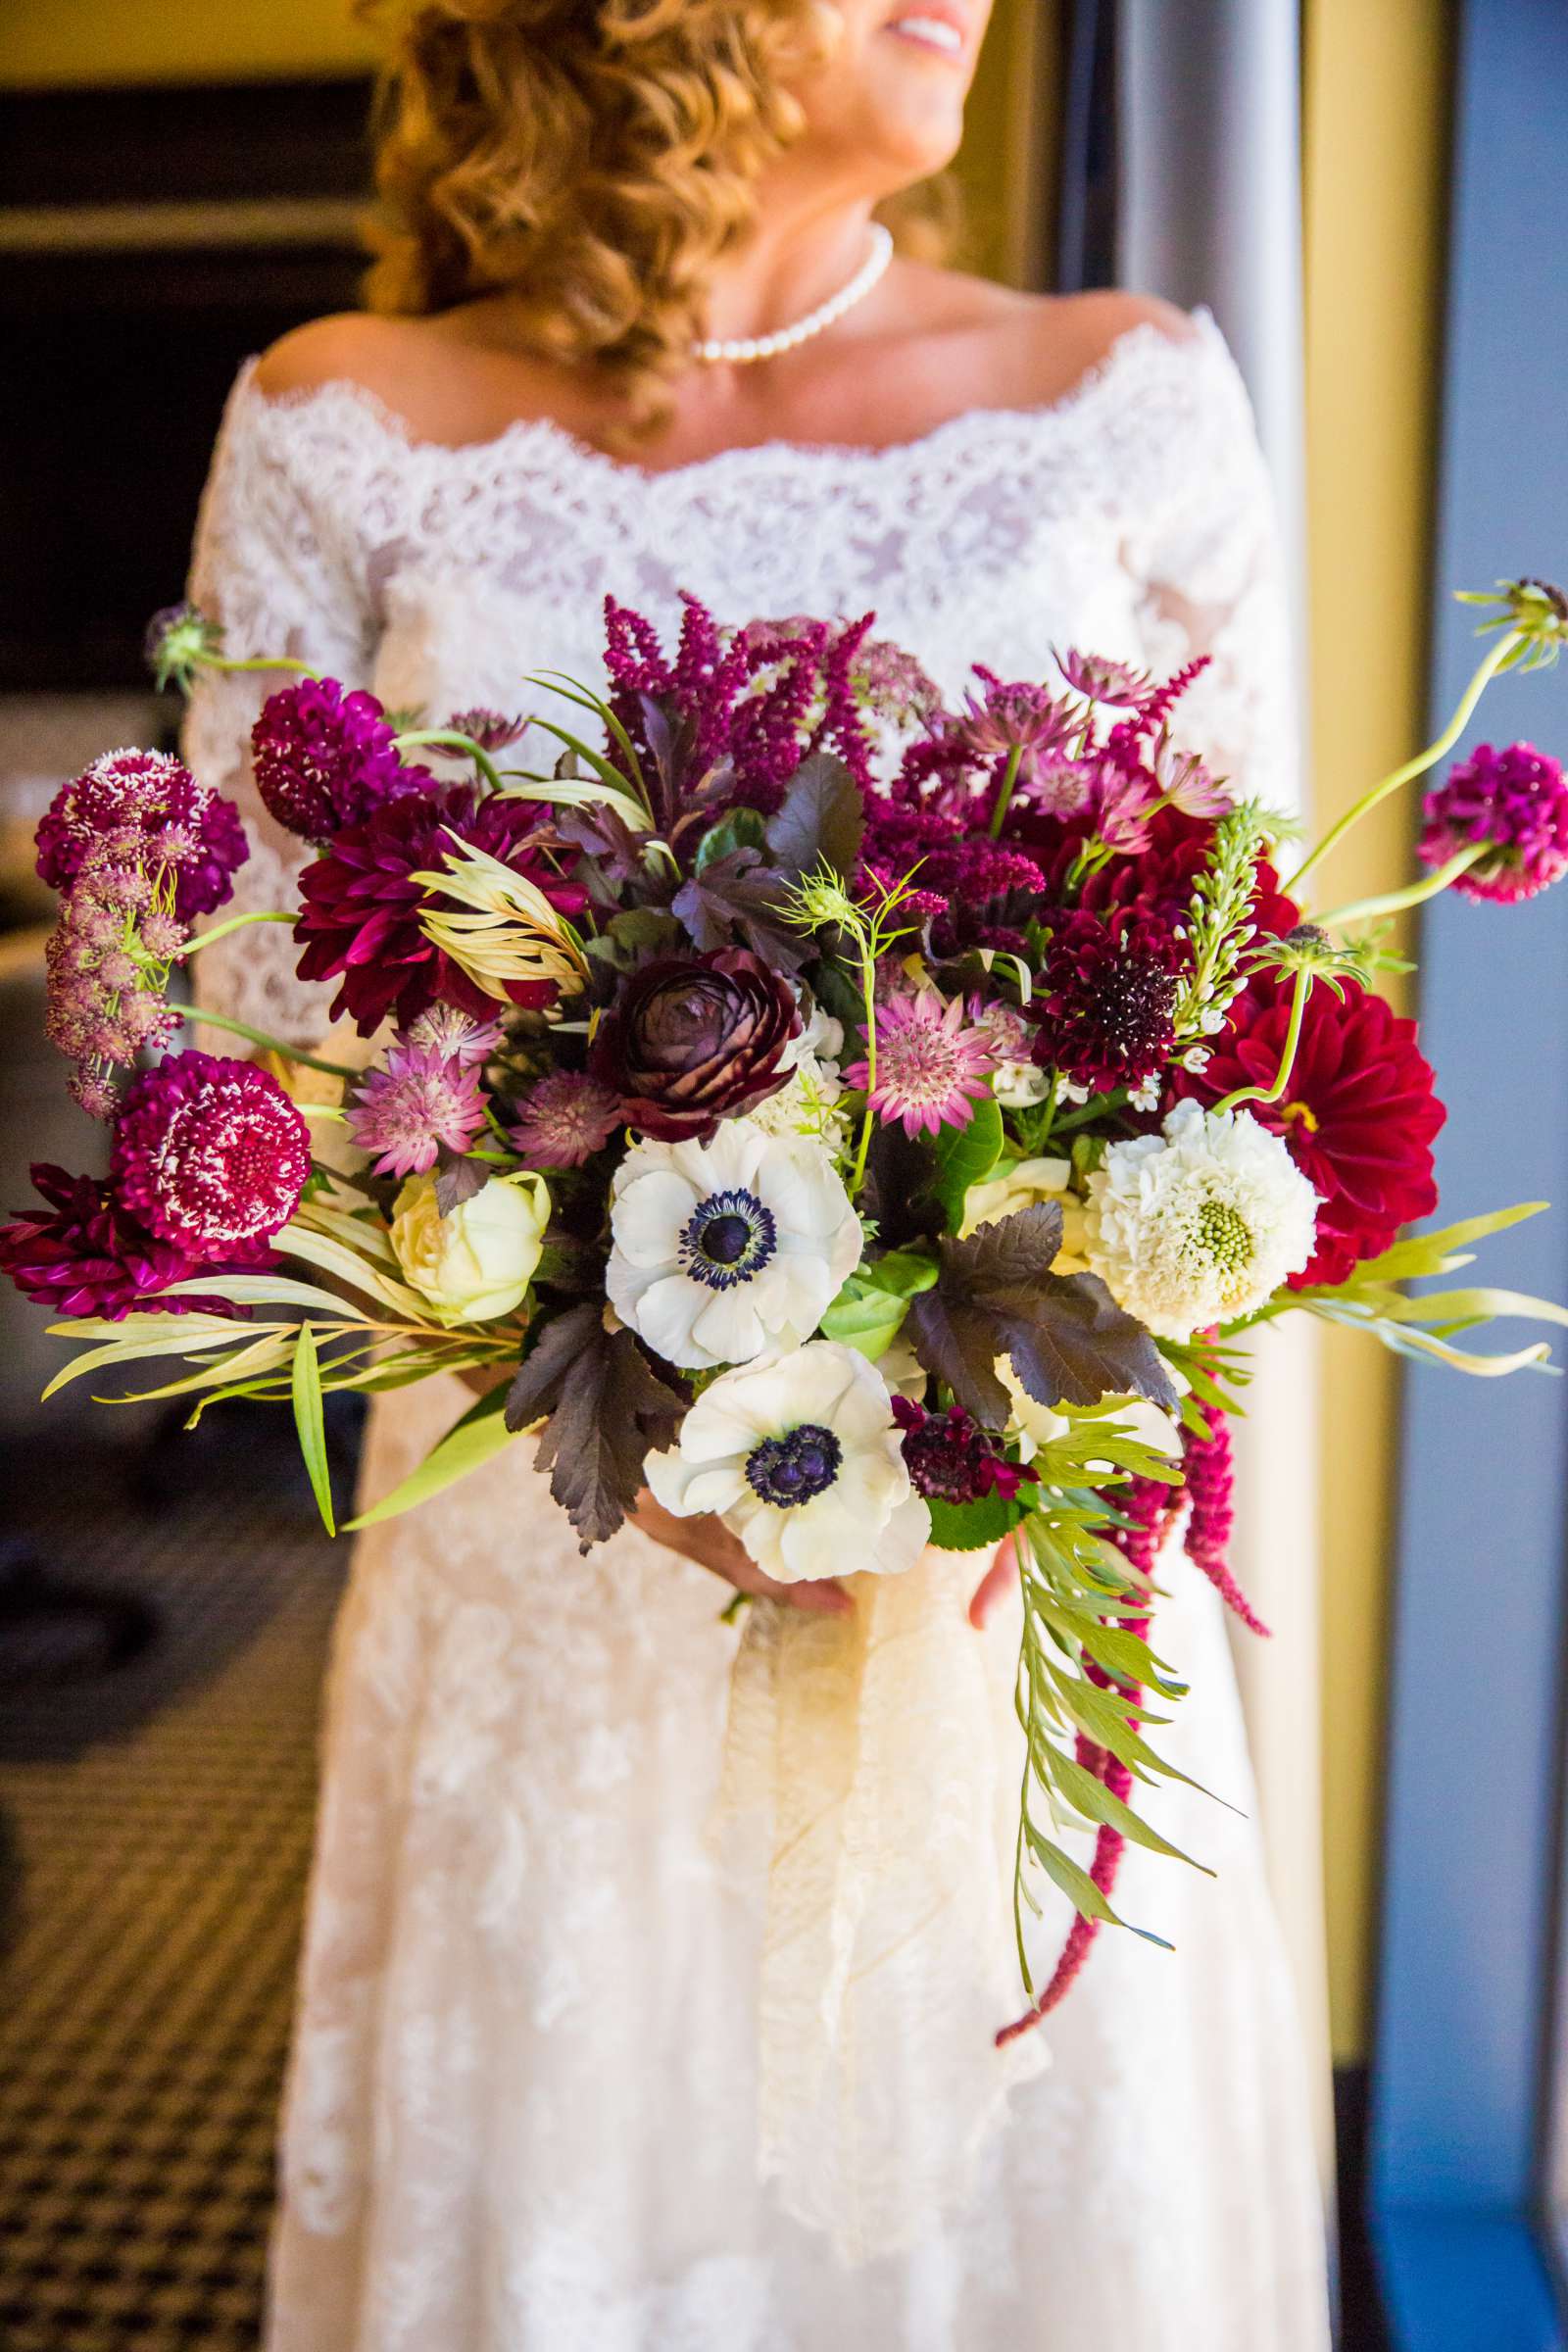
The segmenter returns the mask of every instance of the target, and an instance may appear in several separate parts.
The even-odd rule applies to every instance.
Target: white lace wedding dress
[[[803,1786],[825,1773],[828,1791],[774,1848],[774,1913],[710,1838],[736,1643],[712,1579],[630,1534],[585,1561],[519,1447],[464,1486],[360,1542],[331,1669],[318,1848],[285,2128],[270,2352],[1324,2352],[1326,2261],[1300,2044],[1261,1864],[1233,1673],[1216,1601],[1196,1571],[1172,1555],[1155,1645],[1195,1686],[1163,1744],[1235,1811],[1180,1787],[1152,1800],[1160,1828],[1218,1876],[1133,1852],[1117,1902],[1176,1952],[1106,1930],[1079,1985],[1022,2060],[998,2059],[989,2033],[1018,2006],[995,1836],[1017,1798],[1008,1706],[1014,1624],[974,1635],[961,1614],[976,1559],[911,1584],[925,1616],[847,1664],[831,1628],[753,1629],[739,1740],[741,1783],[794,1701]],[[1239,378],[1210,321],[1186,342],[1139,327],[1071,398],[1036,412],[967,416],[884,452],[780,446],[737,451],[653,477],[531,421],[464,449],[413,445],[386,411],[348,385],[268,404],[242,374],[229,406],[201,519],[192,590],[240,653],[291,651],[401,707],[519,706],[525,672],[595,674],[605,590],[670,623],[683,586],[727,617],[866,610],[956,694],[974,658],[1010,677],[1043,677],[1053,643],[1072,642],[1170,669],[1201,649],[1214,663],[1187,704],[1188,727],[1249,790],[1282,803],[1294,790],[1286,651],[1262,466]],[[194,764],[244,804],[257,840],[244,902],[280,905],[290,851],[255,806],[245,739],[265,679],[205,683],[188,725]],[[322,1029],[321,1001],[293,982],[286,932],[263,926],[206,957],[209,1000],[304,1043]],[[364,1480],[372,1499],[410,1469],[466,1399],[436,1383],[376,1404]],[[827,2072],[808,2086],[791,2077],[789,2052],[810,2048]],[[1065,1917],[1050,1910],[1040,1947],[1048,1967]]]

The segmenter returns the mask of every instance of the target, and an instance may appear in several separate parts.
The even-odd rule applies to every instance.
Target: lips
[[[950,58],[961,58],[967,46],[968,26],[965,17],[955,9],[942,5],[906,9],[891,20],[887,28],[896,37]]]

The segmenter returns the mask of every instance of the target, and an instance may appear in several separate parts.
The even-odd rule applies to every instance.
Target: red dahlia
[[[539,811],[534,804],[493,797],[480,800],[471,787],[460,786],[442,793],[407,796],[386,804],[334,838],[326,854],[305,868],[299,880],[303,908],[294,928],[300,947],[299,977],[309,981],[342,980],[331,1015],[354,1018],[362,1035],[370,1036],[393,1010],[405,1029],[437,1001],[480,1020],[494,1015],[495,1003],[424,934],[419,918],[426,906],[444,903],[414,876],[440,869],[454,833],[504,862],[535,884],[556,907],[570,915],[581,914],[586,902],[582,889],[563,883],[542,858],[520,846],[537,827]],[[542,1008],[559,992],[542,982],[517,990],[515,1001]]]
[[[0,1267],[24,1295],[54,1313],[120,1320],[132,1310],[233,1314],[236,1310],[220,1298],[160,1296],[168,1287],[205,1270],[195,1257],[149,1233],[117,1202],[111,1186],[89,1176],[74,1176],[54,1164],[34,1163],[29,1174],[48,1210],[24,1214],[0,1229]]]
[[[312,1169],[307,1123],[275,1080],[257,1065],[190,1051],[169,1057],[128,1089],[116,1128],[110,1173],[117,1200],[151,1232],[198,1260],[234,1260],[278,1231],[292,1215]]]
[[[1136,855],[1117,856],[1083,883],[1074,902],[1093,910],[1137,909],[1170,923],[1185,917],[1196,882],[1208,860],[1215,829],[1215,821],[1167,807],[1147,820],[1147,846]],[[1096,829],[1092,815],[1056,819],[1028,805],[1016,805],[1004,833],[1006,842],[1027,852],[1045,871],[1047,897],[1062,904],[1068,872],[1085,842]],[[1257,864],[1252,918],[1265,933],[1282,937],[1299,922],[1298,908],[1279,890],[1275,868],[1265,860]]]
[[[1293,1156],[1320,1196],[1316,1253],[1291,1287],[1341,1283],[1363,1260],[1390,1247],[1404,1224],[1431,1213],[1438,1202],[1431,1146],[1446,1115],[1434,1091],[1434,1072],[1417,1049],[1415,1021],[1396,1015],[1381,997],[1347,979],[1343,1002],[1321,983],[1310,993],[1299,1047],[1284,1101],[1247,1105],[1253,1115],[1285,1138]],[[1288,976],[1259,975],[1240,997],[1200,1077],[1181,1073],[1176,1091],[1211,1102],[1242,1087],[1270,1082],[1279,1068],[1294,983]]]

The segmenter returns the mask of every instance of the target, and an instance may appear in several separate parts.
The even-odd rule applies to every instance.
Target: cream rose
[[[479,1192],[443,1218],[438,1210],[434,1176],[418,1175],[406,1180],[396,1197],[389,1237],[408,1283],[427,1300],[440,1321],[452,1324],[492,1320],[513,1312],[520,1303],[538,1264],[551,1206],[547,1186],[539,1175],[488,1179]]]
[[[1063,1244],[1054,1263],[1054,1271],[1065,1275],[1087,1270],[1087,1259],[1082,1255],[1083,1206],[1070,1188],[1072,1165],[1067,1158],[1047,1156],[1019,1160],[999,1177],[970,1188],[965,1199],[965,1216],[960,1238],[968,1237],[982,1224],[999,1222],[1016,1212],[1043,1201],[1054,1201],[1063,1211]]]

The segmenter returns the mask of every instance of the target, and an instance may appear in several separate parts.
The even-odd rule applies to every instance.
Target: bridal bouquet
[[[1300,886],[1345,823],[1287,879],[1289,827],[1182,746],[1180,708],[1201,662],[1164,681],[1076,650],[1054,653],[1050,680],[1008,683],[980,668],[959,709],[866,620],[776,619],[728,630],[689,600],[677,647],[611,600],[605,699],[567,678],[532,679],[529,718],[466,710],[431,726],[292,662],[238,661],[189,607],[154,623],[159,682],[233,667],[283,673],[254,727],[254,779],[270,814],[313,848],[291,907],[217,920],[247,848],[236,810],[167,755],[110,752],[61,791],[39,829],[39,871],[62,895],[48,956],[51,1033],[111,1138],[106,1180],[35,1167],[40,1203],[0,1233],[0,1265],[84,1348],[53,1385],[149,1358],[176,1374],[142,1395],[291,1400],[307,1467],[330,1529],[321,1398],[459,1371],[491,1381],[410,1479],[355,1525],[419,1504],[527,1432],[585,1550],[616,1533],[646,1488],[672,1514],[716,1513],[771,1579],[902,1573],[928,1545],[995,1554],[1022,1591],[1018,1945],[1033,2021],[1064,1991],[1110,1901],[1124,1840],[1174,1853],[1132,1800],[1166,1770],[1148,1731],[1183,1688],[1152,1640],[1161,1544],[1180,1519],[1189,1556],[1254,1626],[1228,1569],[1229,1436],[1249,1330],[1291,1309],[1361,1328],[1393,1348],[1488,1374],[1541,1361],[1545,1348],[1476,1357],[1456,1337],[1495,1313],[1568,1320],[1561,1308],[1480,1288],[1410,1291],[1528,1207],[1401,1240],[1436,1204],[1431,1145],[1444,1115],[1413,1029],[1375,990],[1385,918],[1441,889],[1511,901],[1568,872],[1568,782],[1531,746],[1477,750],[1427,796],[1419,882],[1309,920]],[[335,1033],[369,1040],[368,1059],[325,1060],[170,999],[174,973],[241,923],[291,924],[303,980],[334,985]],[[1351,812],[1440,763],[1494,672],[1551,660],[1568,636],[1568,603],[1525,580],[1490,599],[1492,643],[1451,728]],[[1080,1914],[1066,1950],[1037,1990],[1026,1934],[1042,1871]],[[265,1049],[262,1060],[169,1049],[191,1017]],[[1087,1867],[1062,1837],[1095,1834]]]

